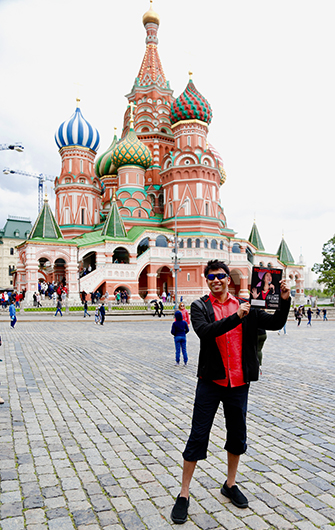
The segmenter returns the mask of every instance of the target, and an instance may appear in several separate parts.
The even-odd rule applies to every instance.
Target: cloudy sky
[[[302,251],[308,267],[321,260],[322,244],[335,234],[334,183],[335,107],[334,103],[335,85],[334,67],[335,33],[333,29],[335,5],[333,0],[214,0],[207,2],[196,0],[154,0],[153,8],[160,14],[159,51],[166,76],[177,98],[188,82],[188,71],[192,70],[195,85],[211,104],[214,113],[208,139],[222,155],[228,179],[221,189],[221,198],[230,228],[234,229],[239,237],[248,238],[254,218],[267,251],[276,253],[283,234],[296,261]],[[130,92],[145,52],[145,33],[141,16],[150,7],[148,0],[0,0],[0,143],[22,142],[26,150],[21,154],[10,151],[0,151],[0,228],[4,225],[8,214],[37,218],[37,179],[16,175],[6,176],[1,172],[4,167],[56,176],[60,170],[60,158],[54,139],[55,129],[74,112],[78,90],[84,117],[99,130],[101,136],[100,153],[109,146],[116,126],[120,135],[127,101],[124,95]],[[54,194],[48,182],[48,194],[53,205]]]

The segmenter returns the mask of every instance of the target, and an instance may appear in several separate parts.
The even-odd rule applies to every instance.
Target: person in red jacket
[[[194,330],[200,339],[200,348],[198,368],[198,381],[193,412],[191,432],[183,454],[184,459],[181,491],[177,498],[171,513],[171,519],[176,524],[186,523],[189,504],[189,486],[198,460],[206,458],[211,428],[218,408],[222,401],[226,423],[227,479],[221,489],[221,493],[230,499],[233,504],[240,508],[248,508],[248,500],[235,483],[240,455],[246,452],[246,419],[249,383],[259,378],[259,363],[257,355],[257,345],[258,329],[278,330],[282,328],[286,322],[290,306],[290,290],[285,280],[280,281],[281,295],[281,307],[272,315],[259,308],[251,308],[250,302],[241,302],[229,293],[230,273],[228,266],[221,261],[209,261],[204,271],[210,293],[191,304],[191,319]]]
[[[190,318],[189,313],[185,307],[185,304],[182,302],[180,302],[178,307],[182,314],[182,318],[190,327]]]

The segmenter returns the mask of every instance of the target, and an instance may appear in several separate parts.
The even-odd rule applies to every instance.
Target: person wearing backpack
[[[182,349],[183,358],[184,362],[184,366],[187,366],[188,359],[186,345],[186,335],[189,331],[188,325],[183,319],[183,315],[178,309],[175,313],[175,320],[172,325],[171,333],[174,337],[175,347],[175,361],[176,361],[175,365],[179,367],[180,361],[180,349]]]
[[[257,355],[257,345],[258,329],[269,330],[279,330],[285,325],[290,307],[290,290],[285,280],[280,281],[281,293],[281,306],[274,314],[270,314],[256,307],[251,307],[249,302],[241,302],[229,293],[230,273],[228,266],[219,260],[208,261],[204,273],[210,293],[199,300],[194,301],[191,306],[191,321],[195,332],[200,339],[200,349],[197,375],[198,379],[194,405],[191,432],[183,454],[184,459],[181,489],[171,513],[171,519],[176,524],[182,524],[187,521],[189,502],[189,486],[198,460],[206,459],[210,432],[219,404],[223,403],[227,434],[225,448],[227,452],[227,479],[221,489],[221,493],[230,499],[233,504],[240,508],[248,508],[248,500],[235,483],[240,455],[246,452],[246,417],[249,386],[250,382],[258,380],[259,374],[259,363]]]

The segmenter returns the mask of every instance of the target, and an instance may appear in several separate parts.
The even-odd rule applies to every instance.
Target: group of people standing
[[[23,299],[24,299],[25,295],[25,291],[20,292],[22,293],[8,291],[4,291],[0,296],[0,304],[2,308],[2,309],[6,309],[11,303],[13,301],[15,305],[15,307],[20,308],[20,304]]]

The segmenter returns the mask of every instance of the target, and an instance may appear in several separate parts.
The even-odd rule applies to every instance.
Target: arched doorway
[[[62,283],[64,287],[66,284],[66,263],[64,259],[60,258],[54,262],[54,281],[57,285],[61,283]]]
[[[163,266],[162,268],[157,271],[157,292],[160,296],[163,292],[167,293],[169,292],[172,293],[173,291],[173,281],[172,272],[170,268],[166,266]]]
[[[131,293],[130,289],[126,286],[125,285],[121,285],[117,287],[116,288],[113,293],[117,301],[122,304],[129,303],[131,297]],[[117,296],[118,295],[120,295],[120,299],[118,301]]]
[[[146,298],[148,291],[148,272],[149,268],[147,265],[141,272],[139,276],[138,283],[138,292],[141,298],[144,299]]]

